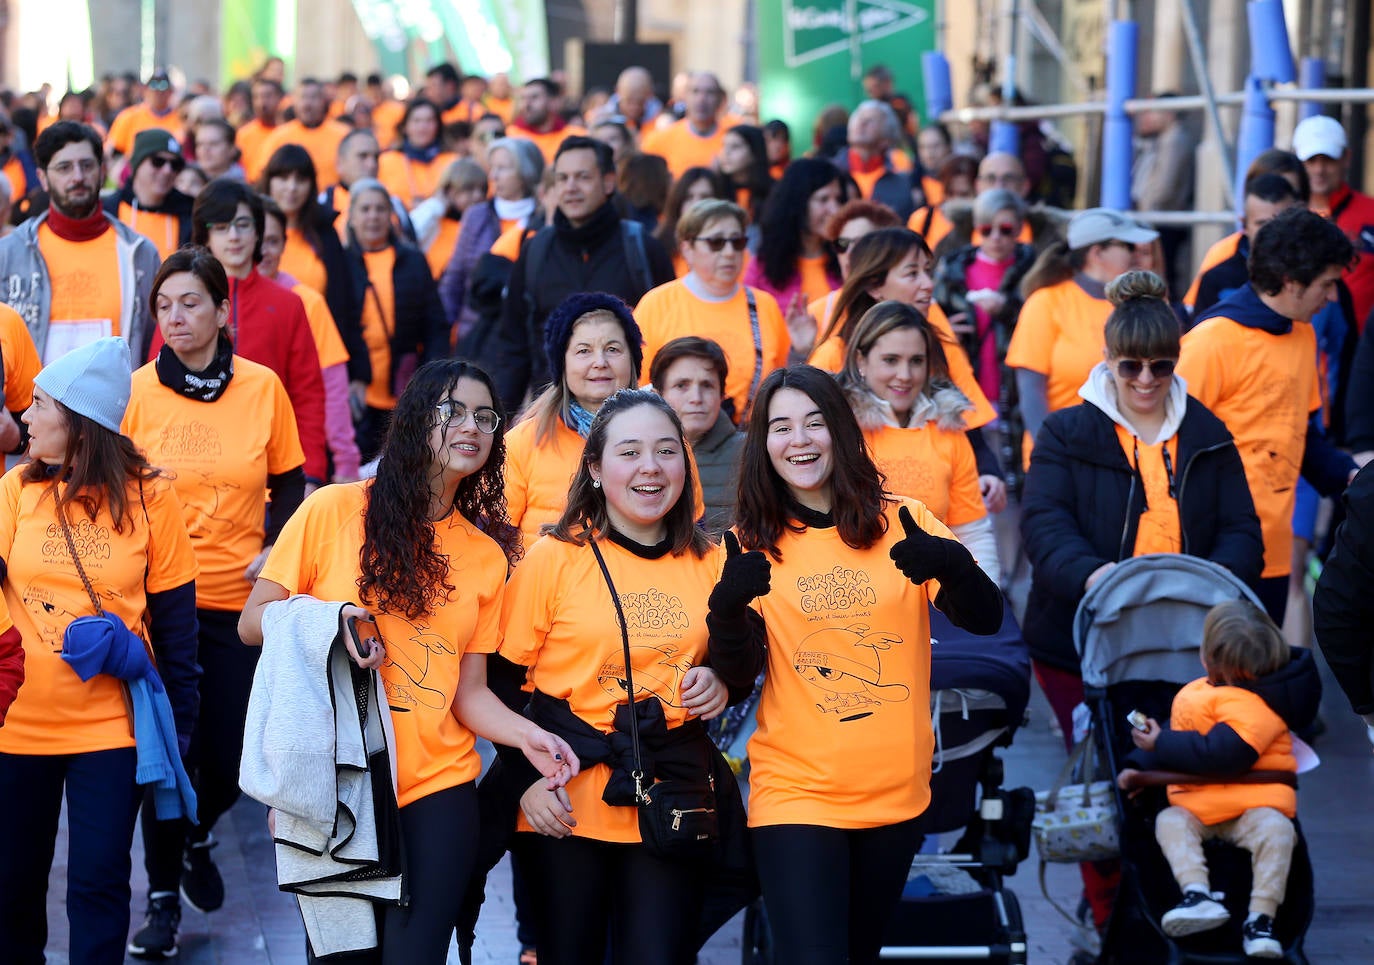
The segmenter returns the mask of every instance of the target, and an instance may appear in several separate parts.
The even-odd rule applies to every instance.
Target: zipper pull
[[[675,809],[672,811],[673,819],[671,827],[674,832],[680,830],[681,820],[683,812],[680,810]]]

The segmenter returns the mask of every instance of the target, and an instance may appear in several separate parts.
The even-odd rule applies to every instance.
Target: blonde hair
[[[1263,610],[1247,600],[1239,599],[1220,604],[1212,608],[1205,619],[1200,657],[1213,683],[1230,684],[1254,680],[1275,672],[1287,664],[1291,656],[1290,649],[1280,630]]]

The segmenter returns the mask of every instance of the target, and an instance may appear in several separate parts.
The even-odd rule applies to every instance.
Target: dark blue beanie
[[[643,357],[643,336],[629,306],[617,296],[603,292],[581,292],[569,296],[552,311],[546,320],[544,332],[544,349],[553,383],[561,383],[564,376],[564,359],[574,326],[587,313],[602,311],[611,313],[620,324],[628,344],[632,367],[632,386],[639,384]]]

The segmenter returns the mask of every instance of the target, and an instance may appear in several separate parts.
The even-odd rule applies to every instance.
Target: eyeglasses
[[[496,411],[489,407],[480,407],[474,410],[470,410],[462,403],[453,399],[446,399],[435,406],[440,425],[446,429],[461,426],[466,422],[470,411],[477,429],[485,434],[493,434],[500,425],[500,417]]]
[[[207,228],[211,234],[227,234],[232,231],[236,231],[241,234],[246,234],[253,231],[255,226],[252,217],[241,217],[228,222],[208,223]]]
[[[831,243],[836,251],[841,254],[845,253],[857,243],[858,238],[838,237]]]
[[[992,237],[996,235],[1000,235],[1006,237],[1016,237],[1019,233],[1019,226],[1015,223],[1000,223],[994,224],[989,223],[976,225],[976,229],[979,234],[985,237]]]
[[[747,238],[743,235],[732,235],[728,236],[700,236],[692,240],[696,242],[701,242],[707,245],[710,251],[720,253],[727,245],[734,251],[739,252],[744,250],[747,244]]]
[[[154,169],[160,170],[165,167],[171,166],[173,170],[179,172],[184,168],[185,164],[184,159],[168,155],[155,155],[147,159]]]
[[[1116,364],[1117,374],[1124,379],[1134,379],[1140,376],[1147,364],[1152,376],[1156,379],[1162,379],[1173,375],[1178,360],[1172,359],[1155,359],[1151,360],[1131,359],[1120,359]]]

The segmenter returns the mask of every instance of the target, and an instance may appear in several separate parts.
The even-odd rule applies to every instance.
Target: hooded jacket
[[[1115,427],[1124,421],[1117,410],[1109,371],[1104,363],[1098,365],[1080,391],[1085,403],[1050,414],[1037,437],[1023,494],[1021,532],[1034,574],[1022,631],[1034,659],[1075,673],[1079,661],[1072,640],[1073,617],[1088,576],[1101,565],[1132,556],[1139,519],[1146,507],[1143,483],[1123,452]],[[1175,375],[1170,391],[1168,417],[1161,439],[1178,436],[1177,493],[1182,552],[1214,561],[1251,586],[1258,581],[1263,564],[1263,547],[1259,524],[1238,450],[1224,423],[1188,394],[1183,380]]]
[[[41,358],[46,350],[52,300],[51,277],[37,242],[38,231],[49,215],[45,213],[21,223],[10,235],[0,239],[0,299],[17,311],[23,318]],[[133,358],[147,358],[154,327],[149,305],[152,283],[161,262],[155,245],[107,213],[105,217],[115,231],[121,294],[120,335],[128,342]]]

